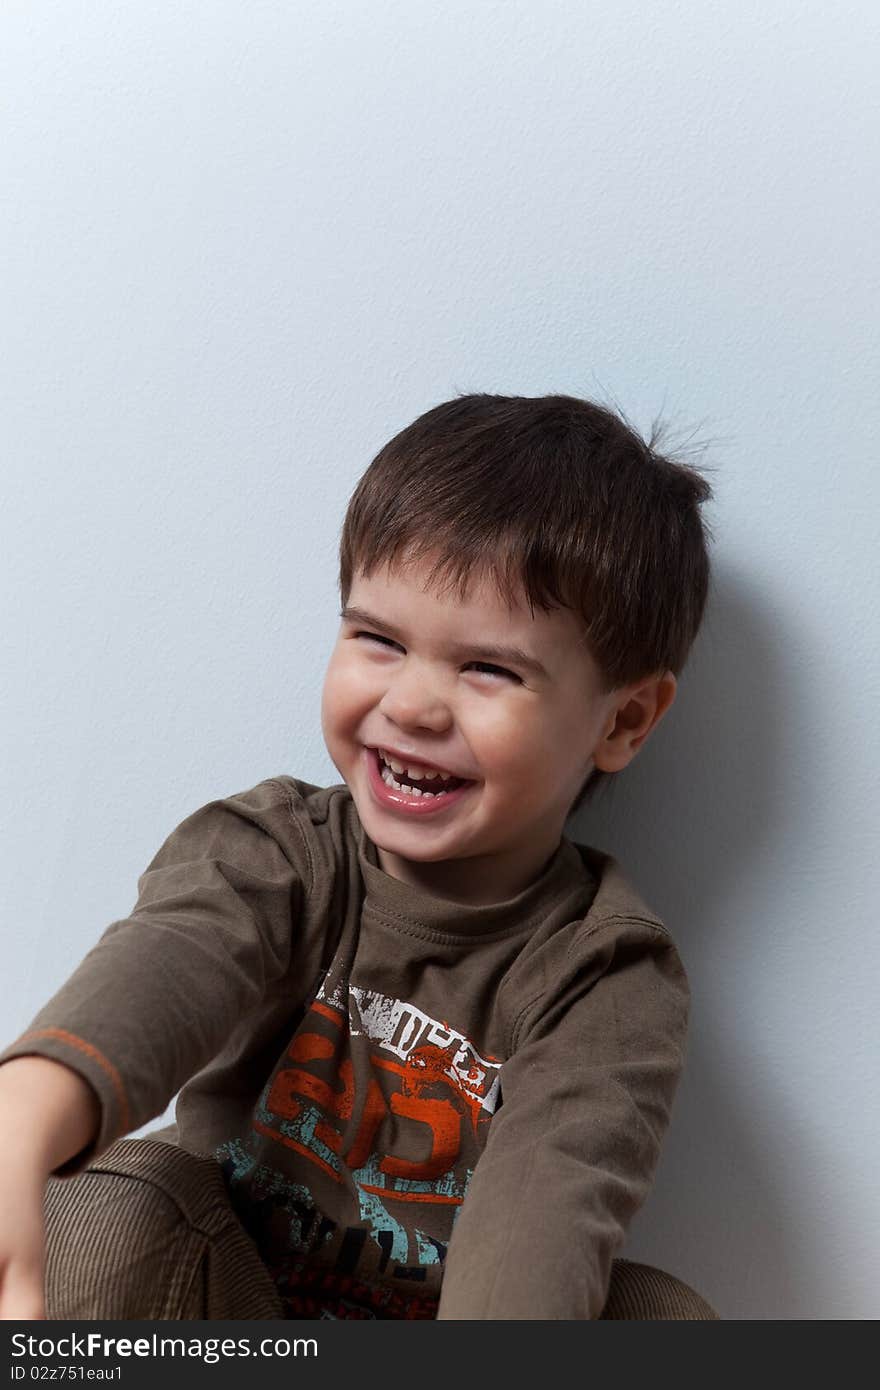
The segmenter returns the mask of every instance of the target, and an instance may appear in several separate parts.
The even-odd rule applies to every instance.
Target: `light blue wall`
[[[2,1035],[11,1041],[112,920],[131,909],[138,876],[173,825],[204,802],[283,771],[320,783],[339,780],[320,738],[319,687],[336,628],[336,542],[348,494],[377,447],[417,414],[461,389],[536,395],[555,390],[619,401],[643,430],[657,412],[714,440],[715,593],[675,707],[612,795],[573,824],[571,834],[616,852],[679,940],[694,992],[690,1054],[656,1185],[623,1253],[661,1264],[700,1288],[726,1318],[876,1318],[880,1313],[880,1150],[877,891],[878,513],[878,10],[869,0],[682,3],[355,3],[6,1],[0,23],[2,382]]]

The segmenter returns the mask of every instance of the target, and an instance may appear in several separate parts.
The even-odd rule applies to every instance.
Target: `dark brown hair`
[[[491,576],[509,606],[525,595],[531,612],[565,606],[582,618],[586,643],[602,675],[602,694],[670,670],[678,677],[702,621],[711,571],[706,540],[711,533],[698,509],[713,493],[697,469],[657,452],[656,446],[666,427],[656,423],[646,443],[619,413],[573,396],[521,397],[481,393],[460,395],[425,412],[381,448],[351,494],[341,533],[339,588],[345,605],[356,573],[369,577],[377,568],[433,559],[428,583],[441,593],[454,585],[464,598],[471,574]],[[609,774],[594,768],[571,808],[571,815]]]

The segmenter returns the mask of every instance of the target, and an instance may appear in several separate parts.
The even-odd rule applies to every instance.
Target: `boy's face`
[[[350,790],[361,821],[386,873],[441,897],[473,904],[500,902],[516,894],[534,880],[558,847],[570,805],[594,765],[615,772],[628,763],[675,695],[673,674],[610,694],[600,695],[598,672],[582,640],[579,620],[567,608],[531,615],[525,601],[510,611],[490,581],[473,581],[465,602],[425,590],[427,565],[391,571],[387,569],[354,578],[346,607],[371,616],[345,616],[324,678],[321,727],[330,756]],[[385,790],[379,779],[376,749],[397,750],[408,767],[431,765],[470,780],[461,794],[435,802]],[[493,645],[519,648],[543,666],[543,673],[487,650]]]

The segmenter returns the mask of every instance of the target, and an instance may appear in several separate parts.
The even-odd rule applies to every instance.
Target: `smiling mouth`
[[[383,764],[377,749],[366,747],[364,752],[369,768],[368,776],[373,795],[382,806],[405,817],[420,820],[453,807],[477,784],[469,780],[457,779],[444,790],[438,785],[440,779],[431,779],[424,791],[418,783],[402,782]]]
[[[469,784],[469,780],[453,776],[433,776],[429,778],[413,779],[405,773],[397,773],[386,763],[378,748],[372,750],[377,761],[380,776],[385,784],[399,790],[413,794],[420,793],[424,796],[440,796]]]

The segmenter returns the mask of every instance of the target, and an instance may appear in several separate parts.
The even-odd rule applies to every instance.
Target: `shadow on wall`
[[[790,696],[794,678],[782,663],[798,659],[798,616],[785,613],[780,628],[762,595],[749,594],[734,577],[716,573],[703,626],[680,679],[676,700],[631,766],[565,826],[568,837],[614,853],[646,901],[668,925],[687,969],[693,995],[688,1053],[653,1189],[620,1253],[676,1273],[709,1300],[723,1318],[821,1317],[835,1299],[822,1282],[828,1251],[804,1252],[804,1238],[829,1196],[812,1191],[813,1158],[802,1140],[782,1130],[790,1110],[759,1050],[765,1024],[757,1012],[767,1000],[766,923],[753,906],[753,885],[784,861],[779,846],[794,804],[801,824],[821,798],[803,781],[814,775]],[[772,924],[775,963],[788,953],[780,934],[802,931],[801,914],[794,910]],[[786,1014],[785,980],[768,992]],[[788,853],[785,875],[800,874]],[[796,1193],[811,1210],[795,1213]]]

